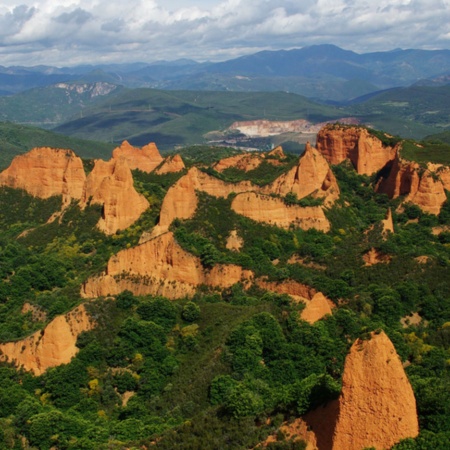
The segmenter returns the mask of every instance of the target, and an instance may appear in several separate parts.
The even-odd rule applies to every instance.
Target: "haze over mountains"
[[[438,78],[442,80],[450,73],[450,50],[398,50],[383,52],[360,54],[331,45],[314,45],[299,49],[261,52],[218,63],[200,63],[185,59],[147,63],[96,65],[89,65],[59,68],[47,66],[23,67],[0,67],[0,91],[4,94],[13,94],[29,88],[76,80],[80,81],[105,81],[130,87],[148,87],[162,89],[261,91],[288,91],[323,100],[343,101],[379,90],[400,86],[408,86],[421,80]]]

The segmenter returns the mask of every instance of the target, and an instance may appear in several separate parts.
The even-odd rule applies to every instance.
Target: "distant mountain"
[[[450,71],[450,50],[400,50],[360,54],[331,45],[315,45],[298,49],[261,52],[218,63],[200,63],[185,59],[144,63],[97,65],[87,65],[68,68],[57,68],[45,66],[0,68],[0,91],[14,93],[34,87],[53,84],[57,82],[73,80],[82,81],[105,81],[114,82],[129,87],[146,87],[175,90],[185,89],[197,90],[273,91],[280,90],[296,93],[324,101],[344,101],[380,90],[409,85],[447,75]]]
[[[123,86],[104,81],[78,83],[72,82],[60,82],[54,85],[28,90],[12,96],[0,97],[0,120],[33,125],[45,128],[51,128],[61,123],[83,115],[83,110],[89,106],[110,97],[118,94],[123,90]]]

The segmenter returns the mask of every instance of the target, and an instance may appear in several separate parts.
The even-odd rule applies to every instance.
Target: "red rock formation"
[[[182,249],[175,240],[173,234],[169,232],[161,235],[133,248],[123,250],[109,260],[106,273],[100,276],[89,279],[82,288],[82,296],[90,298],[117,294],[127,289],[138,295],[152,294],[165,296],[172,299],[193,295],[197,287],[202,284],[221,287],[229,287],[238,282],[245,282],[252,278],[252,273],[234,265],[215,265],[210,271],[206,271],[201,264],[200,259]]]
[[[107,162],[100,160],[95,160],[95,166],[87,178],[83,194],[81,203],[83,207],[89,202],[93,204],[103,204],[103,213],[98,225],[101,230],[107,234],[113,234],[118,230],[124,229],[132,225],[149,206],[148,202],[143,195],[139,194],[134,188],[132,175],[125,158],[116,158]]]
[[[322,206],[308,207],[303,207],[296,205],[286,205],[282,199],[253,192],[238,194],[232,201],[231,207],[235,212],[258,222],[262,222],[283,228],[288,229],[292,226],[307,230],[312,228],[326,232],[330,230],[330,224],[323,211]]]
[[[281,146],[278,146],[268,153],[258,152],[246,152],[220,160],[211,167],[220,173],[229,168],[235,168],[242,171],[248,172],[259,167],[263,161],[273,165],[281,165],[280,159],[285,159],[285,155]]]
[[[46,147],[41,148],[36,148],[25,154],[16,156],[9,167],[0,174],[0,185],[8,186],[14,188],[23,189],[33,196],[45,199],[57,195],[62,195],[64,203],[69,203],[71,199],[80,199],[82,195],[84,182],[86,178],[82,162],[80,158],[76,156],[72,150],[58,149],[53,149]]]
[[[316,322],[321,319],[327,315],[332,315],[332,308],[334,308],[334,304],[320,292],[319,292],[314,295],[312,299],[306,303],[306,307],[301,313],[300,317],[304,320],[312,324]]]
[[[258,221],[269,223],[286,228],[292,225],[305,229],[314,228],[325,231],[329,230],[329,223],[325,216],[321,207],[310,207],[288,206],[281,200],[261,194],[272,194],[284,196],[292,191],[300,199],[308,195],[324,198],[326,205],[330,205],[338,198],[339,190],[334,176],[325,160],[315,149],[308,145],[304,155],[300,158],[299,165],[280,177],[271,184],[263,188],[246,181],[238,183],[228,183],[205,173],[194,167],[174,185],[169,189],[162,205],[159,224],[153,229],[151,236],[154,237],[166,231],[175,218],[186,219],[190,218],[194,215],[198,202],[196,191],[201,191],[213,196],[225,198],[232,193],[247,193],[243,196],[238,195],[233,202],[233,209],[237,212]],[[221,167],[228,167],[229,161]]]
[[[20,341],[0,344],[0,353],[2,359],[14,362],[16,365],[34,373],[35,375],[39,375],[46,371],[48,368],[57,366],[61,364],[67,364],[78,351],[78,349],[75,344],[80,333],[91,329],[93,325],[83,305],[82,305],[65,315],[58,316],[47,325],[44,330],[36,332],[30,336]]]
[[[247,172],[256,169],[264,160],[264,154],[260,154],[255,152],[245,153],[225,158],[219,161],[212,166],[216,171],[221,172],[229,168],[235,168]]]
[[[158,150],[155,143],[150,143],[140,149],[132,146],[125,140],[121,145],[121,146],[113,150],[113,159],[125,158],[131,170],[139,169],[144,172],[152,172],[163,160],[163,159]]]
[[[319,151],[327,160],[332,165],[338,164],[347,159],[349,159],[359,174],[363,174],[370,175],[382,169],[388,163],[394,159],[397,151],[397,147],[384,146],[380,140],[369,133],[367,129],[359,127],[347,127],[334,124],[326,126],[320,130],[317,136],[316,146]]]
[[[231,192],[242,192],[253,189],[253,185],[249,182],[235,183],[227,183],[205,173],[193,166],[187,174],[178,180],[174,185],[170,187],[164,199],[161,208],[159,224],[154,228],[151,236],[154,237],[167,231],[169,226],[175,218],[186,219],[191,218],[195,213],[198,202],[196,191],[200,191],[205,192],[212,196],[226,198]]]
[[[159,175],[170,173],[180,172],[185,169],[185,165],[180,155],[176,154],[177,155],[170,156],[164,159],[163,163],[154,172]]]
[[[394,233],[394,227],[392,213],[391,209],[389,208],[386,216],[384,220],[382,220],[382,232],[384,236],[386,236],[390,233]]]
[[[268,282],[264,279],[258,279],[254,282],[261,288],[270,291],[288,295],[296,302],[305,303],[305,307],[300,314],[300,318],[310,323],[314,323],[321,319],[328,314],[332,315],[332,310],[335,306],[332,301],[319,292],[312,288],[292,280],[286,280],[280,283],[274,282]]]
[[[441,208],[446,199],[444,185],[438,174],[427,169],[421,169],[417,163],[404,161],[398,155],[393,162],[389,173],[387,177],[380,179],[376,187],[377,192],[386,194],[391,198],[396,198],[403,195],[405,196],[405,202],[411,202],[430,214],[439,214]]]
[[[281,159],[285,158],[286,155],[285,154],[282,147],[281,146],[277,146],[267,153],[267,156],[270,157],[275,157]]]
[[[303,155],[299,158],[299,164],[288,172],[282,175],[263,190],[268,194],[272,193],[282,196],[292,192],[300,199],[310,195],[317,198],[324,198],[325,205],[331,205],[339,196],[339,188],[333,173],[324,157],[313,147],[307,142]]]
[[[450,191],[450,166],[434,165],[428,164],[429,170],[437,174],[442,182],[445,190],[446,190]]]
[[[239,251],[242,247],[244,243],[243,238],[238,235],[237,230],[232,230],[229,235],[227,239],[226,246],[227,249],[235,251]]]
[[[357,340],[353,345],[346,359],[344,371],[342,392],[339,401],[339,413],[333,437],[333,449],[359,450],[372,446],[378,449],[390,448],[402,439],[410,437],[414,439],[418,434],[418,422],[414,395],[399,358],[392,343],[384,332],[378,334],[372,333],[370,340]]]

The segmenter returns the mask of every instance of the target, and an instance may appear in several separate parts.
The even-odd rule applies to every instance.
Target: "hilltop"
[[[0,379],[0,444],[5,448],[66,449],[179,448],[307,448],[322,450],[366,447],[402,449],[444,448],[449,438],[448,334],[450,317],[450,201],[450,165],[414,160],[414,154],[424,155],[422,145],[354,124],[327,124],[299,157],[278,147],[262,153],[210,147],[190,148],[165,158],[155,142],[147,142],[141,148],[124,141],[105,159],[82,160],[72,149],[39,147],[16,157],[0,175],[0,276]]]

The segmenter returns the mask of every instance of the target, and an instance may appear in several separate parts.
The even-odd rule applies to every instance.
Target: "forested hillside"
[[[208,147],[186,149],[176,161],[160,157],[151,145],[144,150],[156,161],[148,170],[142,170],[145,152],[123,145],[107,163],[84,159],[76,169],[61,168],[61,195],[31,194],[31,174],[37,173],[30,155],[0,175],[0,421],[0,449],[249,449],[306,449],[306,433],[293,433],[290,424],[340,400],[344,373],[351,364],[345,359],[357,341],[361,347],[385,334],[395,349],[388,358],[399,359],[418,406],[407,411],[418,420],[419,433],[394,438],[396,450],[447,449],[450,438],[450,200],[448,166],[426,165],[423,147],[363,128],[334,125],[323,131],[316,149],[309,146],[300,158],[277,149],[268,153],[241,153],[231,149]],[[147,201],[149,206],[128,225],[102,228],[109,216],[130,215],[136,201]],[[445,163],[435,151],[430,144],[428,156],[431,163]],[[70,193],[71,179],[80,184],[79,194]],[[319,450],[335,448],[330,442],[317,441]],[[123,198],[115,194],[125,185],[132,193]],[[40,176],[45,180],[49,172],[40,166]],[[385,368],[376,366],[381,378]],[[22,178],[22,166],[30,176]]]

